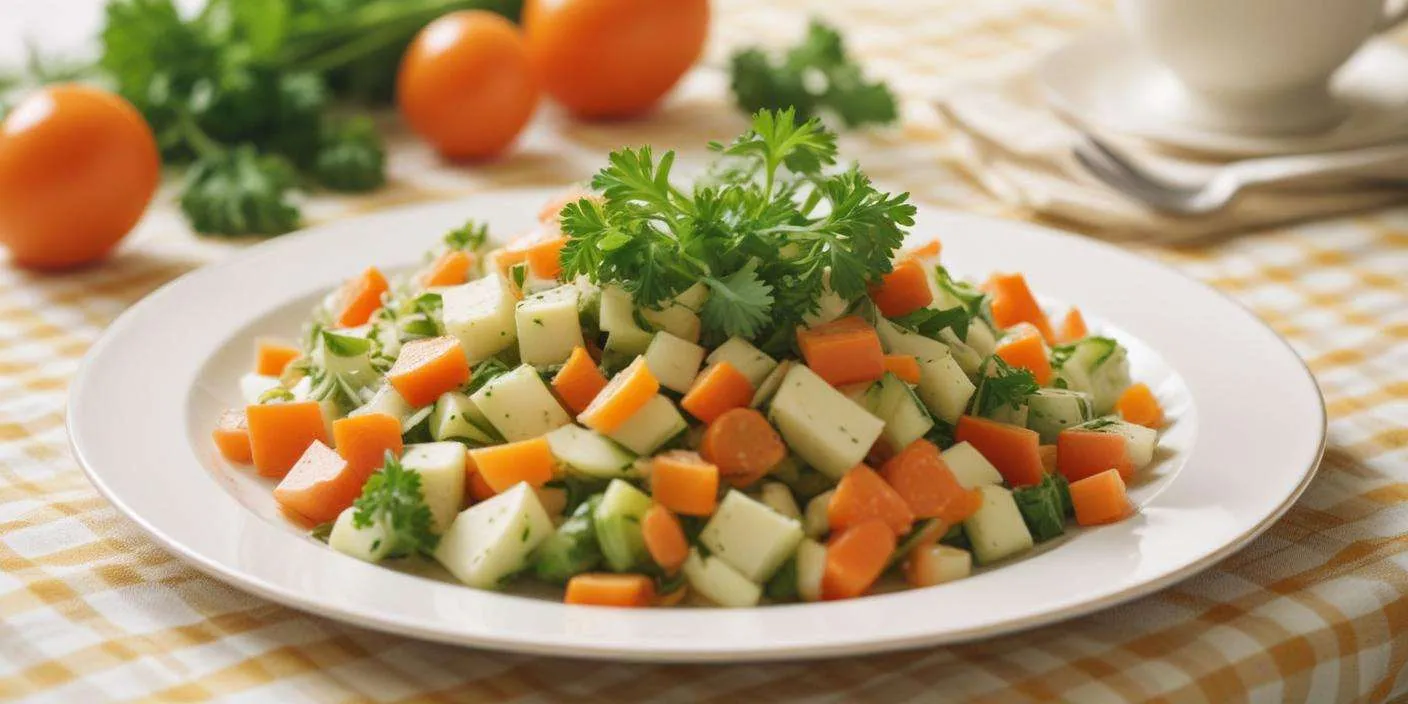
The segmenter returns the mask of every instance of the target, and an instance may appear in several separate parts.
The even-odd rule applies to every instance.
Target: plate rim
[[[91,369],[107,347],[151,305],[184,281],[217,274],[256,256],[265,256],[316,233],[343,228],[349,220],[371,217],[393,218],[406,213],[464,203],[502,193],[548,193],[551,189],[509,188],[480,192],[457,199],[397,207],[364,216],[326,223],[261,244],[168,281],[115,318],[86,352],[70,383],[65,414],[65,428],[70,450],[85,475],[101,495],[159,545],[189,565],[236,588],[296,609],[362,627],[428,641],[546,656],[641,662],[749,662],[816,659],[855,653],[871,654],[986,639],[1078,618],[1152,594],[1199,573],[1241,550],[1275,524],[1304,493],[1317,474],[1327,443],[1327,419],[1322,390],[1305,361],[1285,339],[1241,302],[1157,259],[1141,256],[1112,245],[1048,226],[1024,221],[1008,220],[918,203],[925,212],[989,222],[1077,241],[1139,259],[1196,286],[1239,309],[1266,332],[1296,361],[1314,393],[1318,418],[1316,448],[1298,482],[1283,501],[1252,526],[1210,553],[1162,576],[1146,580],[1115,593],[994,625],[980,625],[871,643],[841,642],[799,645],[784,649],[762,649],[746,646],[722,652],[716,649],[683,647],[663,652],[607,645],[580,652],[564,652],[562,646],[499,635],[472,635],[432,630],[381,615],[332,605],[271,583],[195,551],[175,536],[162,532],[129,505],[109,486],[82,448],[72,404],[88,385]]]

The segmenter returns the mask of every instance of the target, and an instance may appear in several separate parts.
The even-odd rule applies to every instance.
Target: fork
[[[1074,156],[1094,176],[1112,188],[1161,211],[1186,216],[1206,215],[1228,207],[1244,189],[1314,177],[1379,172],[1395,167],[1403,174],[1367,179],[1368,185],[1408,187],[1408,144],[1387,145],[1331,153],[1247,159],[1229,163],[1201,182],[1176,181],[1149,169],[1100,138],[1083,132],[1083,138],[1073,149]]]

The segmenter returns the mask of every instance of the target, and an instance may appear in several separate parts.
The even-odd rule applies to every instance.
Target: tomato
[[[709,15],[708,0],[525,0],[523,19],[530,55],[547,94],[581,118],[620,118],[640,115],[654,106],[698,59],[707,36]]]
[[[522,35],[514,25],[500,15],[481,10],[452,12],[431,22],[415,38],[402,58],[396,85],[397,103],[409,126],[448,159],[479,159],[494,156],[504,151],[528,123],[541,95],[532,72]]]
[[[88,264],[104,258],[137,223],[159,184],[161,162],[154,135],[137,110],[124,99],[97,88],[72,84],[55,84],[39,90],[19,102],[0,125],[0,242],[9,248],[15,265],[38,270],[60,270]]]

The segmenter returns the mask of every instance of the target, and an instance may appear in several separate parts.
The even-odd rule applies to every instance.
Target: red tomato
[[[402,58],[396,85],[398,107],[413,130],[432,144],[443,156],[453,159],[482,159],[504,152],[529,121],[541,94],[529,64],[523,37],[514,25],[500,15],[481,10],[451,12],[429,24],[417,35]]]
[[[546,92],[576,115],[588,118],[619,118],[639,115],[654,106],[677,82],[700,55],[708,32],[709,8],[706,0],[525,0],[523,19],[529,52]]]
[[[153,134],[137,110],[122,98],[97,88],[72,84],[54,84],[38,91],[19,102],[0,125],[0,243],[9,248],[15,265],[38,270],[60,270],[88,264],[104,258],[138,221],[159,185],[161,160]]]

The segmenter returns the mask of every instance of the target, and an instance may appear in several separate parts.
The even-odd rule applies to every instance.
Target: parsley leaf
[[[485,246],[488,240],[488,230],[486,225],[470,220],[463,225],[448,232],[443,238],[445,245],[451,249],[477,252]]]
[[[1017,409],[1027,397],[1038,392],[1040,388],[1033,374],[1025,369],[1013,367],[999,357],[994,355],[987,358],[980,372],[980,381],[971,403],[971,407],[974,415],[985,416],[1005,406]]]
[[[941,331],[950,327],[960,339],[966,338],[970,318],[968,313],[962,306],[948,309],[940,310],[924,308],[890,320],[895,324],[929,338],[938,340]]]
[[[765,327],[773,300],[771,287],[757,278],[757,260],[750,260],[745,266],[722,280],[711,278],[705,280],[711,289],[711,295],[706,301],[701,312],[701,319],[703,323],[727,336],[740,335]]]
[[[389,554],[395,556],[417,553],[428,554],[438,542],[438,536],[431,532],[432,516],[425,501],[419,472],[405,469],[393,454],[388,451],[382,468],[367,479],[361,495],[354,503],[353,525],[357,528],[366,528],[378,522],[382,524],[392,545]]]

